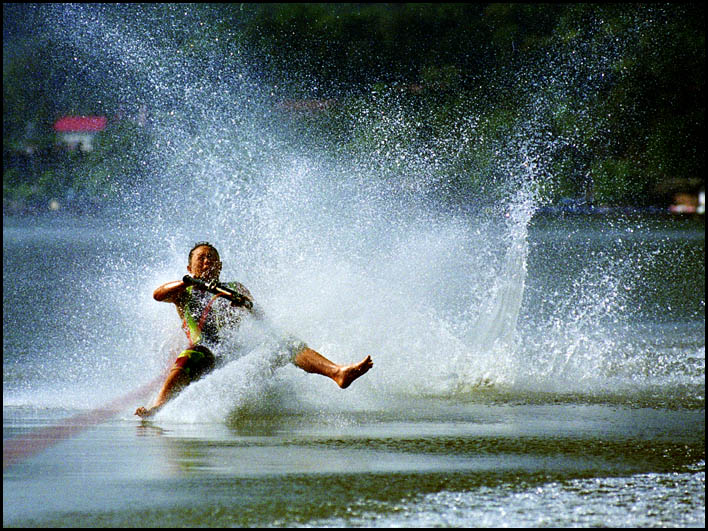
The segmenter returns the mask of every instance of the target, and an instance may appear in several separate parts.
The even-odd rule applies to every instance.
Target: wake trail
[[[3,469],[17,463],[41,452],[63,440],[67,439],[91,427],[99,424],[113,417],[125,409],[126,403],[149,396],[165,378],[163,374],[140,387],[100,407],[85,413],[73,416],[64,420],[53,426],[37,429],[26,434],[3,441]]]

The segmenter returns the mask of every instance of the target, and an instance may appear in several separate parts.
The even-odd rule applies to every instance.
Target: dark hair
[[[194,252],[197,248],[204,246],[208,247],[214,251],[218,255],[219,255],[218,251],[213,245],[206,241],[200,241],[202,242],[197,242],[191,249],[189,252],[188,259],[188,263],[191,263],[191,259]]]

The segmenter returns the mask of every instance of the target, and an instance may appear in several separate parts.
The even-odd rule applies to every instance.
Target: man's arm
[[[181,280],[170,282],[160,286],[154,291],[153,296],[156,301],[173,303],[177,304],[178,300],[183,294],[186,287],[185,283]]]

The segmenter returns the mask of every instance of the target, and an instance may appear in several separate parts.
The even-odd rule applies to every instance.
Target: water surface
[[[148,398],[130,394],[169,364],[169,345],[175,329],[174,316],[149,299],[150,286],[132,282],[136,278],[157,278],[165,268],[153,243],[120,240],[100,226],[62,225],[61,219],[27,225],[8,219],[4,227],[3,443],[43,432],[51,439],[42,451],[30,452],[3,469],[3,522],[4,526],[703,526],[705,521],[704,304],[703,225],[678,226],[667,220],[534,219],[527,234],[528,256],[496,306],[498,317],[516,315],[514,342],[500,343],[507,330],[481,311],[472,315],[446,305],[409,319],[420,328],[414,333],[391,316],[383,318],[392,337],[372,353],[376,368],[345,392],[324,379],[289,367],[263,373],[263,344],[185,391],[150,422],[139,421],[131,412]],[[338,337],[318,348],[355,357],[361,332],[324,319],[325,336]],[[454,252],[433,278],[417,284],[452,301],[440,278],[464,285]],[[499,330],[485,359],[479,336],[467,333],[481,322],[491,323]],[[43,429],[70,424],[79,414],[78,428],[65,438]],[[102,423],[85,415],[109,403],[116,409]],[[504,273],[509,253],[499,252],[498,269],[480,270],[480,276]],[[423,351],[434,359],[414,368]],[[522,295],[516,314],[512,289]],[[342,319],[352,313],[344,307],[335,314]]]

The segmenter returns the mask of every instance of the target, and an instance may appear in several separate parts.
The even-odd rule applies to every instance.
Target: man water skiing
[[[180,280],[167,283],[157,288],[153,294],[155,300],[175,304],[189,342],[189,347],[179,354],[164,383],[154,403],[150,408],[140,407],[134,413],[143,418],[152,416],[168,401],[188,385],[214,369],[217,361],[210,347],[219,344],[219,330],[237,327],[242,318],[249,316],[262,318],[259,311],[253,307],[253,296],[242,284],[235,282],[220,285],[219,278],[222,266],[218,252],[214,246],[207,242],[199,242],[189,252],[187,269],[189,275]],[[349,365],[339,365],[329,360],[300,341],[289,341],[290,361],[307,372],[327,376],[344,389],[370,369],[373,364],[370,355],[357,363]]]

